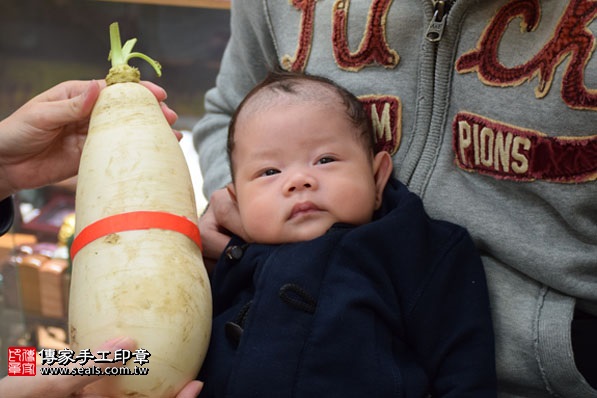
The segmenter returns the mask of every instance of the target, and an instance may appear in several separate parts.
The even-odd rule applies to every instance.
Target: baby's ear
[[[385,151],[381,151],[376,154],[373,160],[373,169],[374,173],[376,194],[375,197],[375,209],[378,209],[381,205],[382,201],[382,197],[384,189],[392,173],[393,165],[391,155]]]
[[[238,204],[236,195],[235,188],[233,183],[230,183],[226,185],[226,189],[233,203],[237,205]]]

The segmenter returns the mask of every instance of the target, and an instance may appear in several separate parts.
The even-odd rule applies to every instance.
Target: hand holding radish
[[[63,180],[76,174],[83,145],[86,137],[90,114],[101,90],[105,85],[104,81],[68,81],[59,84],[33,98],[10,116],[0,122],[0,200],[22,189],[35,188]],[[171,125],[177,120],[177,114],[162,103],[166,98],[166,91],[153,83],[143,82],[144,86],[150,90],[161,104],[162,112]]]

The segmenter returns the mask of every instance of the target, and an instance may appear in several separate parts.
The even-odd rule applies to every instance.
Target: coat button
[[[240,246],[234,245],[229,247],[225,250],[225,254],[228,259],[237,261],[241,259],[244,253],[244,248]]]
[[[239,345],[241,337],[243,333],[243,328],[239,325],[233,322],[227,322],[224,327],[226,336],[232,344],[236,347]]]

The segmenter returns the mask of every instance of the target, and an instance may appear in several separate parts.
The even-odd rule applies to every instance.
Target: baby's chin
[[[328,231],[331,226],[317,226],[319,227],[307,228],[293,231],[288,233],[274,234],[270,236],[251,236],[251,241],[264,244],[279,244],[303,242],[315,239],[324,235]]]

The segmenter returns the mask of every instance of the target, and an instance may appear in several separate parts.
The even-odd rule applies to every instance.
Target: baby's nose
[[[289,180],[286,186],[286,191],[291,192],[314,189],[316,188],[316,181],[314,177],[308,174],[300,172],[302,173],[295,173]]]

